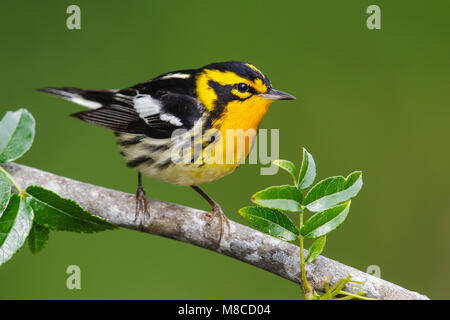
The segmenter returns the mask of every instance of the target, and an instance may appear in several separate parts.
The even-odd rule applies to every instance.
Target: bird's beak
[[[266,99],[275,100],[294,100],[297,98],[296,97],[287,93],[271,88],[264,94],[261,94],[257,95]]]

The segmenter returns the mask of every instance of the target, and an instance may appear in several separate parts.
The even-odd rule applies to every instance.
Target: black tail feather
[[[133,109],[117,105],[115,106],[107,106],[92,110],[85,111],[72,114],[70,115],[72,116],[89,123],[112,130],[120,132],[138,134],[144,134],[148,133],[149,128],[146,124]]]
[[[97,108],[103,106],[112,105],[116,105],[129,106],[131,101],[129,97],[122,95],[117,94],[118,90],[88,90],[71,87],[65,87],[57,88],[51,87],[42,88],[36,89],[38,91],[58,96],[62,98],[81,105],[91,108]]]
[[[103,90],[87,90],[70,87],[55,88],[51,87],[36,89],[38,91],[58,96],[69,101],[88,107],[90,110],[75,113],[70,115],[89,123],[119,132],[135,134],[145,134],[149,136],[160,138],[167,138],[167,133],[157,127],[154,128],[148,125],[139,115],[133,107],[133,97],[137,94],[133,91]]]
[[[81,89],[70,87],[63,87],[59,88],[51,87],[46,87],[44,88],[37,88],[36,91],[42,92],[62,97],[63,98],[68,99],[74,96],[74,95],[78,96],[82,96],[83,90]]]

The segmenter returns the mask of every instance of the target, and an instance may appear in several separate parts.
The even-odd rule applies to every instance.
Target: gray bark
[[[220,253],[250,264],[278,275],[289,280],[299,283],[300,274],[299,261],[299,247],[232,221],[229,228],[225,226],[225,232],[219,245],[218,240],[218,219],[214,219],[211,224],[207,226],[207,212],[171,203],[149,199],[151,219],[145,223],[145,228],[141,231],[178,240]],[[19,164],[10,163],[2,165],[14,178],[22,188],[32,185],[40,185],[53,191],[63,197],[72,199],[94,214],[107,219],[120,227],[139,230],[139,221],[135,221],[135,195],[109,189],[73,180]],[[365,282],[362,288],[355,284],[348,284],[344,290],[354,293],[362,290],[366,292],[368,297],[379,299],[428,299],[427,297],[328,258],[320,255],[313,263],[307,264],[306,269],[307,278],[311,286],[318,290],[323,291],[324,280],[329,279],[331,286],[341,279],[351,275],[353,280]]]

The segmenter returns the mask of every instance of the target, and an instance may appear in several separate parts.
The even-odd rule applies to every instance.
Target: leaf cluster
[[[312,186],[316,177],[316,166],[313,156],[303,147],[301,164],[298,174],[296,166],[293,162],[286,160],[275,160],[274,163],[289,174],[293,181],[292,185],[271,186],[254,194],[250,199],[257,206],[248,206],[240,209],[239,214],[245,218],[254,228],[285,241],[294,241],[300,238],[305,239],[316,239],[309,248],[306,263],[312,263],[323,250],[326,242],[326,235],[341,225],[345,220],[349,212],[351,201],[358,193],[363,185],[362,172],[358,171],[350,173],[347,177],[335,176],[324,179]],[[298,228],[287,213],[299,213],[303,219],[304,212],[308,212],[312,215]]]
[[[37,253],[43,250],[48,242],[50,231],[67,231],[83,233],[92,233],[107,230],[116,229],[116,226],[104,219],[94,215],[84,209],[72,200],[63,198],[51,191],[39,186],[30,186],[24,191],[4,168],[0,165],[0,266],[9,260],[23,245],[26,240],[32,253]],[[31,113],[24,109],[20,109],[16,111],[8,111],[0,121],[0,163],[5,163],[13,161],[19,158],[31,148],[35,134],[35,121]],[[17,193],[12,193],[12,185],[16,189]]]

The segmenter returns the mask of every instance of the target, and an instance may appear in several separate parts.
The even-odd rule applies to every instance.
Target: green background
[[[86,182],[134,193],[136,186],[136,173],[126,167],[109,131],[69,118],[68,114],[81,110],[80,106],[36,92],[34,88],[46,86],[76,86],[86,88],[123,88],[172,70],[197,67],[216,61],[241,60],[254,64],[267,74],[276,88],[297,95],[297,101],[275,102],[261,124],[261,128],[280,128],[280,157],[299,162],[300,146],[305,146],[316,158],[319,179],[363,169],[365,183],[344,225],[329,236],[325,255],[362,270],[371,265],[380,265],[382,278],[436,298],[449,298],[450,231],[449,171],[450,31],[448,1],[240,1],[1,1],[0,6],[1,116],[8,110],[26,107],[38,120],[34,147],[18,162]],[[0,269],[0,298],[130,299],[299,299],[300,291],[298,285],[251,266],[206,250],[172,240],[126,230],[88,235],[52,232],[47,250],[34,257],[26,247]],[[259,176],[259,165],[244,165],[232,175],[204,186],[206,191],[221,204],[230,219],[245,223],[236,210],[248,204],[251,193],[267,186],[288,183],[288,175]],[[190,189],[146,179],[143,183],[151,197],[204,209],[209,206]],[[382,30],[367,30],[365,9],[373,3],[381,6]],[[72,264],[80,265],[82,274],[82,290],[66,289],[66,267]],[[71,3],[81,6],[81,30],[67,30],[66,9]]]

